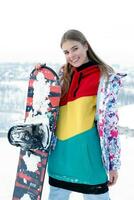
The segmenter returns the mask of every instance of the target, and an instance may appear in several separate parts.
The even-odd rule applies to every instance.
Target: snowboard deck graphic
[[[44,148],[26,150],[21,148],[20,153],[15,184],[13,195],[13,200],[41,200],[41,198],[46,169],[49,152],[52,148],[53,144],[55,140],[54,133],[56,126],[56,122],[58,114],[59,109],[59,105],[61,90],[58,77],[56,73],[50,68],[45,65],[41,65],[43,66],[38,70],[33,70],[30,76],[28,87],[25,116],[25,122],[32,123],[34,124],[34,121],[39,121],[45,123],[49,126],[49,130],[51,134],[50,139],[49,145],[43,149]]]

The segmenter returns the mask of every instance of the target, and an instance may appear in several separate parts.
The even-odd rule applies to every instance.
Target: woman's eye
[[[72,51],[76,51],[78,48],[78,47],[76,47],[72,49],[74,50]]]
[[[70,53],[66,51],[65,50],[64,54],[67,55]]]

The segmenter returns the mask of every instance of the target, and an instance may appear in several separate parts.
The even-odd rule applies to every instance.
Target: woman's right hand
[[[41,68],[41,64],[39,63],[35,65],[35,69],[38,70]]]

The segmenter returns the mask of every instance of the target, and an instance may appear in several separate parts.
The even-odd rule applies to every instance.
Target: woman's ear
[[[89,47],[87,43],[85,43],[84,46],[84,47],[87,51]]]

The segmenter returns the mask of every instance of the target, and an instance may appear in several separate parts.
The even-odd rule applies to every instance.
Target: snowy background
[[[11,200],[12,198],[13,191],[16,174],[16,167],[18,163],[19,148],[14,147],[9,144],[7,138],[7,131],[13,122],[23,118],[25,106],[25,100],[27,88],[27,82],[29,74],[35,63],[1,63],[0,66],[0,106],[0,144],[1,160],[0,171],[0,200]],[[125,81],[124,88],[121,90],[119,100],[119,126],[121,135],[122,155],[121,159],[122,161],[122,166],[119,172],[119,177],[118,181],[116,185],[110,188],[110,195],[112,200],[125,200],[134,199],[134,194],[133,190],[134,182],[133,184],[134,175],[133,171],[134,167],[134,158],[133,154],[134,150],[134,122],[133,118],[134,108],[134,88],[133,90],[134,82],[134,70],[131,68],[122,68],[121,71],[129,73]],[[46,200],[49,192],[49,186],[47,182],[48,178],[46,173],[46,180],[44,186],[43,195],[42,199]],[[77,193],[72,193],[69,200],[82,200],[82,195]],[[48,65],[52,67],[57,71],[59,66],[58,64],[54,65],[50,64]],[[120,71],[120,65],[115,65],[117,71]]]

